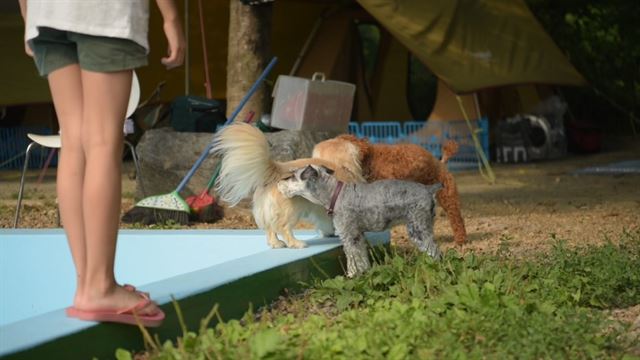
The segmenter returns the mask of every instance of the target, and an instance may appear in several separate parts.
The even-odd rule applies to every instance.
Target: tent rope
[[[476,151],[476,155],[481,159],[478,163],[479,172],[489,183],[494,184],[495,182],[495,175],[490,165],[486,155],[483,150],[477,135],[477,132],[482,130],[473,128],[467,113],[465,109],[461,98],[456,93],[456,99],[460,108],[466,123],[470,131],[474,144]],[[486,174],[483,169],[483,165],[486,170]]]

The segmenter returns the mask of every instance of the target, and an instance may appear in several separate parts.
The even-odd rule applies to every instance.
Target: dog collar
[[[338,197],[340,193],[344,183],[342,181],[338,181],[333,193],[329,207],[327,210],[327,214],[332,217],[334,213],[334,207]]]

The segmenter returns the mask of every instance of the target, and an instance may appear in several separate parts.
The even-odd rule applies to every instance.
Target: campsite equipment
[[[500,163],[516,163],[557,158],[565,154],[567,145],[564,132],[564,128],[555,128],[547,118],[530,114],[518,114],[498,123],[495,132],[495,140],[496,160]]]
[[[171,125],[174,130],[181,132],[214,132],[218,126],[225,123],[225,106],[219,101],[197,96],[191,95],[176,97],[171,104]]]
[[[272,94],[274,98],[270,126],[283,129],[317,131],[329,131],[346,132],[351,115],[355,90],[355,85],[345,82],[326,80],[324,73],[314,73],[311,79],[281,75],[277,79]]]
[[[215,183],[219,175],[221,167],[222,162],[220,160],[216,165],[214,172],[208,183],[206,187],[199,195],[187,197],[186,201],[190,208],[192,213],[199,214],[208,206],[215,206],[215,199],[210,193],[211,189]],[[250,111],[247,115],[247,117],[244,122],[250,124],[256,112]]]
[[[167,82],[162,81],[156,85],[156,86],[150,95],[138,105],[135,111],[128,119],[132,119],[133,132],[126,132],[125,139],[134,145],[137,145],[144,133],[148,130],[164,126],[168,126],[165,121],[168,117],[170,113],[170,105],[160,99],[161,93]]]
[[[138,202],[134,208],[147,208],[153,210],[153,218],[158,222],[163,222],[167,220],[172,220],[182,224],[187,224],[189,215],[191,211],[189,206],[179,194],[184,188],[195,172],[202,164],[208,155],[213,143],[209,143],[189,171],[178,185],[175,190],[170,193],[146,198]],[[243,107],[248,102],[249,98],[253,95],[277,62],[277,58],[274,57],[240,102],[225,124],[226,125],[232,122]]]
[[[200,33],[202,42],[203,58],[203,64],[205,75],[205,91],[207,99],[212,99],[212,93],[210,77],[209,70],[208,53],[206,39],[206,35],[204,23],[203,12],[204,12],[202,0],[198,0],[199,23],[200,27]]]
[[[203,14],[203,7],[202,0],[198,0],[199,26],[202,43],[203,59],[203,64],[205,76],[205,80],[204,84],[206,97],[201,97],[189,95],[178,97],[171,103],[171,125],[176,131],[187,132],[214,132],[218,126],[224,124],[226,120],[225,115],[226,110],[222,102],[213,99],[209,68],[208,56],[208,52]]]

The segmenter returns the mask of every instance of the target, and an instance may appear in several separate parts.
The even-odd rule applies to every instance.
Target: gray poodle
[[[294,171],[293,175],[278,182],[278,190],[287,197],[301,196],[312,202],[325,207],[332,218],[336,233],[341,239],[347,260],[347,276],[352,277],[367,271],[370,267],[367,248],[363,233],[367,231],[382,231],[400,223],[405,223],[411,240],[415,244],[419,251],[426,252],[435,259],[440,259],[442,255],[433,237],[433,226],[435,214],[435,205],[434,196],[442,187],[440,183],[428,186],[417,183],[399,180],[381,180],[366,184],[344,183],[336,179],[332,170],[322,166],[309,165]]]

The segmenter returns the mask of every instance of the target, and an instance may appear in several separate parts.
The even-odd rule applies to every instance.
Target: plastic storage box
[[[352,110],[355,90],[355,85],[345,82],[326,80],[323,73],[315,73],[311,79],[281,75],[277,78],[274,88],[273,95],[274,99],[270,126],[281,129],[300,130],[327,131],[347,132]]]

